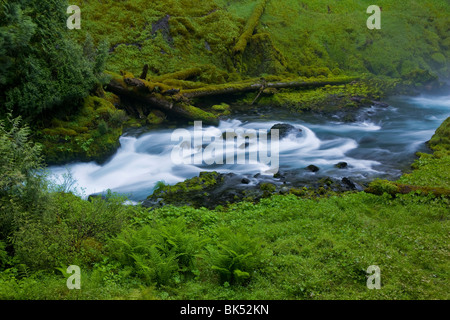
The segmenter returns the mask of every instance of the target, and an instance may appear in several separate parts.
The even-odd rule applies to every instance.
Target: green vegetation
[[[296,111],[347,112],[349,122],[355,109],[393,93],[405,93],[433,86],[450,72],[450,5],[448,1],[378,1],[383,8],[381,30],[367,30],[365,12],[371,1],[284,0],[282,4],[269,0],[179,0],[73,1],[82,8],[82,29],[69,31],[65,26],[67,1],[0,0],[0,299],[450,299],[448,251],[450,188],[450,117],[441,126],[428,144],[434,154],[420,154],[411,171],[397,181],[375,180],[365,192],[329,193],[326,178],[317,190],[295,186],[282,192],[275,184],[264,183],[259,186],[262,195],[230,193],[221,206],[207,206],[215,187],[223,182],[224,176],[212,171],[169,187],[161,181],[148,201],[165,201],[159,208],[124,205],[125,198],[111,193],[84,201],[70,189],[70,175],[61,187],[47,180],[45,165],[76,160],[104,160],[117,149],[124,126],[159,125],[175,114],[185,119],[216,122],[218,117],[230,115],[233,104],[264,105]],[[72,264],[82,267],[82,290],[67,290],[65,269]],[[368,290],[366,269],[373,264],[381,267],[382,290]]]
[[[399,78],[416,69],[428,70],[448,75],[449,48],[448,43],[449,1],[441,0],[427,2],[411,0],[406,3],[385,0],[378,3],[383,9],[381,30],[375,32],[366,28],[366,9],[372,2],[345,0],[334,3],[325,0],[305,1],[285,0],[282,5],[276,1],[243,0],[235,1],[210,0],[204,1],[148,1],[140,0],[117,2],[109,1],[98,2],[78,1],[83,10],[83,28],[80,38],[88,31],[96,41],[107,39],[115,50],[106,67],[112,71],[128,70],[138,75],[145,63],[149,64],[151,73],[156,75],[179,71],[192,66],[199,67],[207,63],[232,74],[234,69],[232,49],[236,47],[251,49],[260,41],[280,52],[285,62],[285,71],[306,76],[322,68],[339,72],[367,72]],[[271,52],[265,48],[259,55]],[[256,35],[249,39],[252,31]],[[248,64],[244,57],[243,64]]]
[[[399,183],[426,187],[443,188],[450,191],[450,143],[449,139],[450,135],[450,118],[447,118],[441,126],[437,129],[436,133],[428,143],[431,148],[434,152],[432,155],[423,153],[419,154],[419,159],[412,164],[413,172],[409,174],[405,174],[399,179]]]
[[[108,45],[103,42],[97,52],[92,45],[92,40],[87,39],[84,49],[70,38],[66,25],[66,14],[67,2],[63,0],[47,1],[9,1],[1,0],[0,5],[0,67],[2,71],[0,78],[0,102],[2,114],[7,111],[29,117],[33,119],[45,112],[50,112],[62,106],[66,106],[66,112],[72,108],[76,108],[78,103],[88,94],[101,77],[106,56]]]
[[[64,186],[51,192],[45,190],[55,189],[33,170],[41,167],[38,147],[27,141],[29,130],[21,126],[19,120],[1,124],[2,167],[1,200],[3,217],[0,247],[0,298],[5,299],[326,299],[449,299],[448,261],[449,197],[415,193],[390,195],[396,186],[392,183],[375,182],[373,186],[385,193],[378,195],[361,192],[307,199],[294,194],[273,196],[256,203],[242,202],[214,209],[166,206],[154,210],[122,204],[123,199],[112,194],[87,201],[64,191]],[[69,290],[65,287],[64,268],[71,263],[82,267],[83,290]],[[371,265],[379,265],[382,273],[382,290],[368,290],[366,268]],[[217,176],[213,173],[198,177],[206,184],[216,184]],[[437,132],[431,141],[442,141],[448,121]],[[183,185],[171,187],[161,182],[156,192],[164,192]],[[436,144],[435,149],[448,152],[445,147]],[[13,157],[8,143],[15,143]],[[263,185],[264,190],[274,191],[271,185]]]
[[[36,135],[36,140],[40,142],[44,148],[45,159],[48,164],[55,164],[64,163],[76,159],[84,161],[100,160],[104,160],[115,152],[119,145],[119,138],[122,134],[123,125],[128,118],[125,111],[116,109],[112,103],[105,99],[94,96],[89,96],[85,101],[83,105],[74,115],[66,117],[66,121],[53,118],[49,127],[38,131]]]

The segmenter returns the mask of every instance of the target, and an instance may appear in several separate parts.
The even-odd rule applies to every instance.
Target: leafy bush
[[[14,236],[14,249],[19,261],[34,269],[51,269],[60,265],[78,264],[89,267],[100,259],[103,252],[103,243],[110,237],[114,236],[120,232],[128,222],[134,211],[133,207],[122,205],[124,198],[110,194],[106,199],[95,198],[90,201],[85,201],[70,193],[53,193],[48,203],[48,209],[37,219],[23,223]]]
[[[5,267],[6,264],[8,259],[8,255],[6,249],[6,243],[1,241],[0,242],[0,269]]]
[[[46,198],[47,196],[45,192],[46,187],[44,179],[36,172],[43,167],[43,163],[41,155],[41,147],[33,143],[29,140],[30,130],[27,126],[22,125],[20,117],[13,119],[11,115],[7,115],[6,121],[0,121],[0,210],[2,213],[0,216],[0,239],[10,235],[22,222],[31,216],[40,214],[45,210]]]

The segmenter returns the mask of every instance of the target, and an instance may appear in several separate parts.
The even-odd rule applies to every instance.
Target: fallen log
[[[339,78],[319,80],[315,79],[311,80],[303,80],[283,82],[265,82],[264,80],[256,83],[252,82],[244,82],[230,83],[218,85],[213,85],[202,88],[196,89],[182,90],[181,92],[182,96],[189,99],[219,95],[236,94],[264,90],[265,88],[286,89],[321,87],[328,85],[337,85],[349,83],[357,79],[358,78],[342,77]]]
[[[147,88],[142,80],[133,78],[126,81],[117,77],[112,79],[106,87],[106,90],[118,95],[123,96],[142,102],[147,103],[153,107],[159,109],[169,115],[184,118],[193,121],[202,121],[208,124],[217,124],[218,120],[216,116],[199,108],[193,106],[183,101],[177,100],[170,96],[164,96],[159,93],[149,92]]]
[[[330,85],[337,85],[349,83],[357,79],[353,77],[342,77],[327,79],[303,79],[284,81],[271,78],[275,81],[269,82],[264,79],[252,79],[240,82],[210,85],[194,89],[186,89],[169,86],[165,83],[152,82],[141,79],[135,78],[131,73],[123,72],[122,76],[112,74],[112,79],[106,88],[110,92],[146,103],[168,114],[192,120],[200,120],[206,123],[214,124],[218,122],[217,117],[211,113],[205,111],[190,104],[190,99],[209,97],[221,95],[242,94],[254,91],[259,93],[258,97],[265,89],[293,89],[319,87]]]
[[[260,21],[261,16],[262,16],[266,6],[267,0],[261,0],[259,4],[255,8],[245,27],[243,32],[239,38],[238,41],[234,47],[233,50],[234,55],[241,54],[243,53],[251,36],[253,35],[255,29],[258,25]]]

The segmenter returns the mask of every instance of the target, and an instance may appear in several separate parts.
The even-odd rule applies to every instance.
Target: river
[[[348,123],[340,122],[337,118],[306,114],[298,114],[285,111],[275,111],[262,108],[257,112],[233,114],[232,119],[220,122],[217,128],[221,131],[242,129],[269,130],[274,124],[281,123],[290,124],[302,130],[301,134],[291,134],[279,140],[279,169],[281,173],[289,173],[300,184],[316,178],[328,176],[334,178],[348,177],[355,181],[368,181],[377,177],[395,179],[409,169],[417,151],[428,152],[425,142],[429,140],[439,126],[450,114],[450,96],[393,97],[386,101],[391,106],[363,108],[357,111],[356,122]],[[132,130],[124,134],[120,139],[121,146],[107,162],[101,165],[94,162],[86,163],[77,162],[61,166],[53,166],[49,168],[54,180],[61,183],[63,175],[69,173],[76,182],[75,187],[85,196],[107,190],[127,195],[131,201],[138,202],[150,195],[158,181],[173,184],[198,175],[202,171],[234,172],[251,177],[258,173],[264,175],[273,175],[266,163],[248,161],[244,164],[233,163],[225,164],[178,164],[173,161],[172,155],[174,148],[180,142],[171,140],[174,129],[161,128],[145,132],[141,130]],[[315,173],[304,169],[311,164],[321,168]],[[341,169],[334,167],[340,161],[348,164],[347,168]],[[194,143],[191,152],[202,151],[201,146]],[[203,126],[203,132],[218,130],[213,127]],[[194,135],[194,126],[188,126],[184,128]]]

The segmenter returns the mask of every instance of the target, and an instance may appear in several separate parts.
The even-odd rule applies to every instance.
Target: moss
[[[188,104],[181,104],[184,110],[189,114],[189,118],[192,120],[199,121],[203,121],[204,123],[211,124],[218,124],[219,120],[218,122],[217,116],[212,113],[205,111],[201,109]]]
[[[147,117],[147,122],[150,124],[158,125],[164,122],[166,117],[161,111],[157,110],[152,110]]]
[[[119,138],[122,133],[122,126],[125,119],[123,111],[115,108],[110,101],[94,96],[90,96],[86,98],[82,107],[78,112],[68,117],[67,122],[60,119],[55,119],[51,121],[52,127],[43,129],[41,134],[38,134],[37,139],[44,147],[43,152],[48,164],[58,164],[74,160],[89,161],[95,160],[102,161],[112,154],[119,146]]]
[[[233,49],[234,54],[242,54],[246,47],[249,40],[258,24],[266,6],[267,0],[261,0],[256,6],[251,16],[248,20],[243,32],[239,38],[236,44]]]
[[[230,105],[226,104],[227,103],[223,103],[219,105],[213,105],[211,108],[213,111],[219,115],[230,115],[231,113],[230,109]]]
[[[105,92],[105,96],[104,99],[109,102],[114,106],[117,107],[119,104],[120,106],[120,98],[116,95],[110,92]]]
[[[443,54],[439,52],[432,54],[431,58],[432,58],[433,61],[440,65],[445,65],[447,62],[447,60]]]
[[[263,74],[281,74],[287,71],[287,63],[282,53],[275,46],[269,34],[267,33],[259,33],[254,35],[249,39],[247,47],[243,53],[242,58],[242,64],[239,70],[243,73],[253,76],[259,76]]]
[[[58,127],[60,128],[50,129],[43,129],[44,134],[50,135],[53,136],[63,136],[61,137],[68,136],[73,136],[77,135],[77,132],[75,130]]]
[[[276,191],[276,186],[274,184],[270,183],[263,183],[260,185],[260,189],[264,191],[268,191],[268,192],[272,193]]]
[[[149,64],[151,74],[156,75],[176,72],[190,66],[215,65],[219,70],[234,73],[233,52],[243,53],[255,34],[268,33],[273,44],[285,57],[289,72],[313,76],[324,75],[332,69],[335,75],[342,73],[367,72],[397,77],[417,68],[448,73],[448,64],[442,68],[440,63],[449,59],[448,32],[448,18],[445,14],[449,9],[449,3],[444,1],[430,3],[414,2],[408,8],[409,15],[404,15],[404,6],[400,3],[382,4],[387,13],[383,18],[383,28],[379,33],[360,27],[365,25],[367,4],[350,0],[343,0],[331,5],[325,0],[311,1],[284,0],[281,6],[277,1],[249,0],[232,1],[212,0],[182,2],[175,0],[159,1],[148,1],[142,0],[107,2],[74,1],[83,7],[83,29],[73,36],[83,41],[87,33],[91,34],[95,42],[106,39],[111,43],[111,57],[107,65],[108,70],[115,72],[124,69],[139,74],[144,64]],[[166,16],[170,16],[167,30],[173,41],[169,44],[161,32],[152,30],[152,25]],[[327,6],[331,7],[332,13],[328,13]],[[443,55],[432,58],[434,53]],[[383,32],[390,29],[394,32]]]
[[[189,203],[195,206],[199,204],[205,196],[206,193],[215,186],[219,184],[223,181],[223,177],[217,172],[201,172],[198,177],[195,177],[176,184],[172,186],[160,183],[157,188],[148,199],[156,199],[160,198],[164,199],[164,202],[175,205],[179,204],[182,205]]]
[[[450,118],[447,118],[436,131],[432,138],[428,144],[434,152],[433,154],[421,153],[418,154],[419,158],[412,164],[413,172],[403,175],[397,182],[398,184],[423,187],[428,188],[439,188],[439,193],[443,193],[442,189],[450,190]],[[429,192],[426,189],[425,192]]]
[[[200,75],[203,69],[199,68],[191,68],[183,70],[172,73],[169,73],[162,76],[151,78],[152,81],[157,82],[163,82],[166,80],[172,79],[181,80],[187,80],[195,77]]]
[[[172,79],[166,79],[168,80],[163,80],[162,82],[167,85],[174,88],[189,89],[194,89],[204,87],[208,85],[206,83],[200,82],[189,81]]]
[[[387,193],[391,195],[394,195],[400,191],[399,187],[394,183],[387,180],[384,180],[378,179],[374,181],[373,181],[365,191],[365,192],[380,195]]]
[[[450,118],[447,118],[436,131],[432,138],[431,139],[428,144],[435,152],[435,154],[439,157],[441,157],[445,155],[450,155]]]

